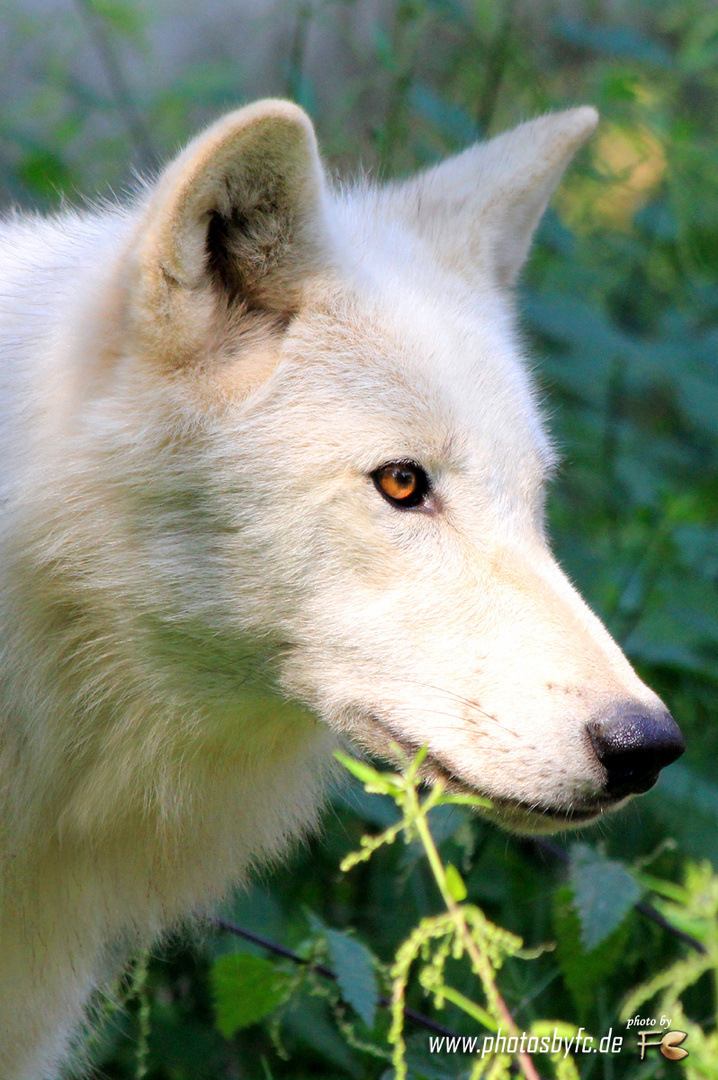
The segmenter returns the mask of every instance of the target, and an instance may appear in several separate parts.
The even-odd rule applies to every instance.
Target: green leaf
[[[464,882],[459,872],[453,864],[448,863],[445,868],[447,885],[453,899],[459,903],[463,902],[467,896],[467,890]]]
[[[554,901],[553,920],[557,941],[557,955],[566,985],[571,994],[582,1017],[586,1016],[595,1000],[595,989],[620,966],[625,957],[626,943],[629,931],[629,924],[626,920],[608,937],[591,951],[586,950],[583,943],[581,922],[574,906],[570,886],[565,886],[556,893]]]
[[[574,844],[571,851],[570,882],[573,893],[575,907],[580,919],[582,943],[587,951],[594,949],[618,927],[641,896],[641,887],[623,864],[614,860],[607,859],[585,844]]]
[[[369,950],[362,944],[347,934],[334,930],[326,929],[325,933],[332,967],[337,977],[337,982],[343,998],[357,1013],[370,1030],[374,1027],[379,994],[373,963],[374,959]]]
[[[334,756],[348,771],[374,792],[382,794],[389,794],[398,789],[398,774],[382,773],[361,761],[337,751]]]
[[[242,953],[219,958],[212,967],[211,978],[216,1016],[216,1027],[228,1039],[238,1030],[258,1022],[275,1010],[286,999],[293,983],[292,977],[287,973],[277,970],[270,960]]]
[[[479,795],[458,794],[456,795],[442,795],[438,801],[437,806],[445,805],[466,806],[485,809],[492,809],[493,803],[488,799]]]

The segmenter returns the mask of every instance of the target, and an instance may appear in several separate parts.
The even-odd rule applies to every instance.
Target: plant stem
[[[436,882],[448,911],[452,916],[458,931],[461,935],[465,949],[477,974],[481,977],[482,971],[490,979],[491,974],[465,919],[460,906],[454,899],[449,889],[443,864],[426,819],[427,806],[420,803],[415,789],[407,785],[407,798],[411,803],[412,817],[420,839],[423,845]],[[516,1024],[497,988],[495,988],[495,1007],[500,1019],[512,1036],[519,1038],[520,1034]],[[526,1080],[540,1080],[530,1056],[523,1051],[516,1055]]]
[[[498,1026],[496,1022],[489,1012],[450,986],[445,986],[442,991],[444,997],[461,1009],[483,1026],[495,1032]]]

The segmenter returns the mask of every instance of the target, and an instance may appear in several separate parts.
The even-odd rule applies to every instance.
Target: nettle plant
[[[508,956],[532,959],[542,951],[526,951],[520,938],[489,921],[478,906],[466,902],[467,889],[456,866],[443,863],[428,823],[429,811],[440,806],[490,807],[488,800],[470,796],[445,794],[442,784],[437,782],[423,799],[416,779],[427,751],[423,748],[401,773],[380,772],[363,763],[339,754],[341,762],[363,783],[367,793],[392,797],[401,814],[400,820],[377,836],[363,836],[360,850],[345,857],[340,868],[345,871],[370,858],[382,845],[393,843],[401,834],[406,843],[419,840],[446,909],[441,914],[424,916],[398,950],[388,973],[391,985],[391,1026],[388,1036],[396,1080],[406,1080],[407,1070],[404,1024],[407,988],[412,967],[417,966],[419,984],[440,1010],[448,1000],[477,1022],[495,1046],[494,1038],[503,1030],[502,1051],[480,1054],[470,1072],[470,1080],[509,1078],[512,1061],[516,1061],[525,1080],[539,1080],[531,1056],[557,1027],[566,1039],[575,1036],[575,1028],[556,1022],[535,1022],[528,1033],[520,1032],[498,988],[495,976]],[[447,960],[467,956],[472,970],[479,980],[482,1001],[473,1000],[450,985],[446,977]],[[573,1060],[559,1052],[552,1055],[558,1080],[572,1080],[578,1076]]]
[[[343,754],[338,757],[369,794],[389,797],[399,810],[398,819],[378,834],[362,836],[359,849],[343,858],[340,869],[346,873],[400,839],[419,848],[426,859],[443,905],[438,914],[424,915],[396,951],[392,963],[383,964],[351,934],[327,927],[314,913],[309,915],[311,934],[291,965],[242,952],[217,958],[211,973],[217,1027],[228,1040],[247,1026],[266,1019],[278,1054],[285,1057],[281,1032],[283,1016],[306,990],[325,999],[347,1044],[387,1064],[381,1080],[434,1080],[438,1075],[465,1080],[507,1080],[516,1075],[535,1080],[552,1075],[558,1080],[576,1080],[590,1071],[590,1058],[580,1050],[587,1034],[598,1047],[602,1032],[578,1034],[585,1029],[562,1020],[534,1019],[521,1030],[502,995],[497,979],[507,957],[531,962],[556,943],[527,950],[519,937],[490,921],[479,907],[467,901],[467,890],[457,866],[443,860],[432,831],[431,814],[439,808],[487,807],[486,799],[446,793],[440,782],[426,792],[417,777],[425,754],[423,749],[398,772],[383,772]],[[718,983],[718,879],[707,864],[689,865],[684,885],[663,881],[644,872],[645,860],[635,871],[580,842],[571,848],[568,881],[556,894],[555,911],[559,964],[580,1010],[581,998],[621,966],[625,948],[628,916],[636,904],[671,925],[691,946],[688,954],[627,994],[619,1019],[625,1022],[638,1010],[671,1016],[672,1027],[688,1032],[689,1057],[681,1066],[688,1080],[713,1077],[718,1051],[718,1034],[687,1018],[681,996],[707,973]],[[449,1002],[477,1024],[473,1037],[434,1037],[434,1058],[406,1051],[405,1020],[416,1016],[406,1003],[410,983],[417,986],[439,1011]],[[476,990],[470,997],[456,987],[458,968],[451,961],[468,961]],[[621,1053],[635,1059],[638,1052],[628,1029],[621,1029]],[[646,1076],[662,1076],[660,1058]],[[640,899],[650,891],[651,905]]]

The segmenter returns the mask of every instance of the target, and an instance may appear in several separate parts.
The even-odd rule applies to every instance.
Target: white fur
[[[315,822],[334,746],[343,735],[387,757],[391,740],[430,748],[427,776],[444,775],[497,799],[497,817],[524,830],[546,827],[545,809],[587,817],[600,812],[601,769],[584,735],[587,718],[616,698],[656,702],[553,562],[542,529],[542,489],[553,456],[515,336],[510,292],[540,215],[569,158],[596,123],[589,108],[543,117],[401,185],[328,189],[307,117],[287,102],[263,102],[227,117],[197,139],[134,206],[90,214],[7,221],[0,232],[1,667],[0,802],[0,1080],[48,1080],[65,1057],[87,1000],[131,947],[186,916],[209,910],[257,861],[273,858]],[[418,461],[431,476],[435,499],[428,510],[400,511],[381,498],[368,474],[397,458]]]

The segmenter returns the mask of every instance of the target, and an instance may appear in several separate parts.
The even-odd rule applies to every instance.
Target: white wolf
[[[572,154],[596,125],[593,109],[581,108],[536,119],[403,183],[332,190],[325,181],[310,120],[293,104],[267,100],[231,114],[204,132],[129,209],[7,220],[0,231],[1,444],[2,448],[0,758],[0,1077],[4,1080],[47,1080],[66,1058],[89,996],[116,968],[127,948],[188,915],[207,911],[256,861],[274,857],[315,820],[334,747],[345,736],[386,758],[392,741],[406,748],[429,747],[426,774],[492,798],[496,817],[519,831],[545,830],[590,820],[647,788],[682,749],[680,731],[552,561],[543,529],[543,485],[554,459],[513,329],[511,290],[544,207]]]

